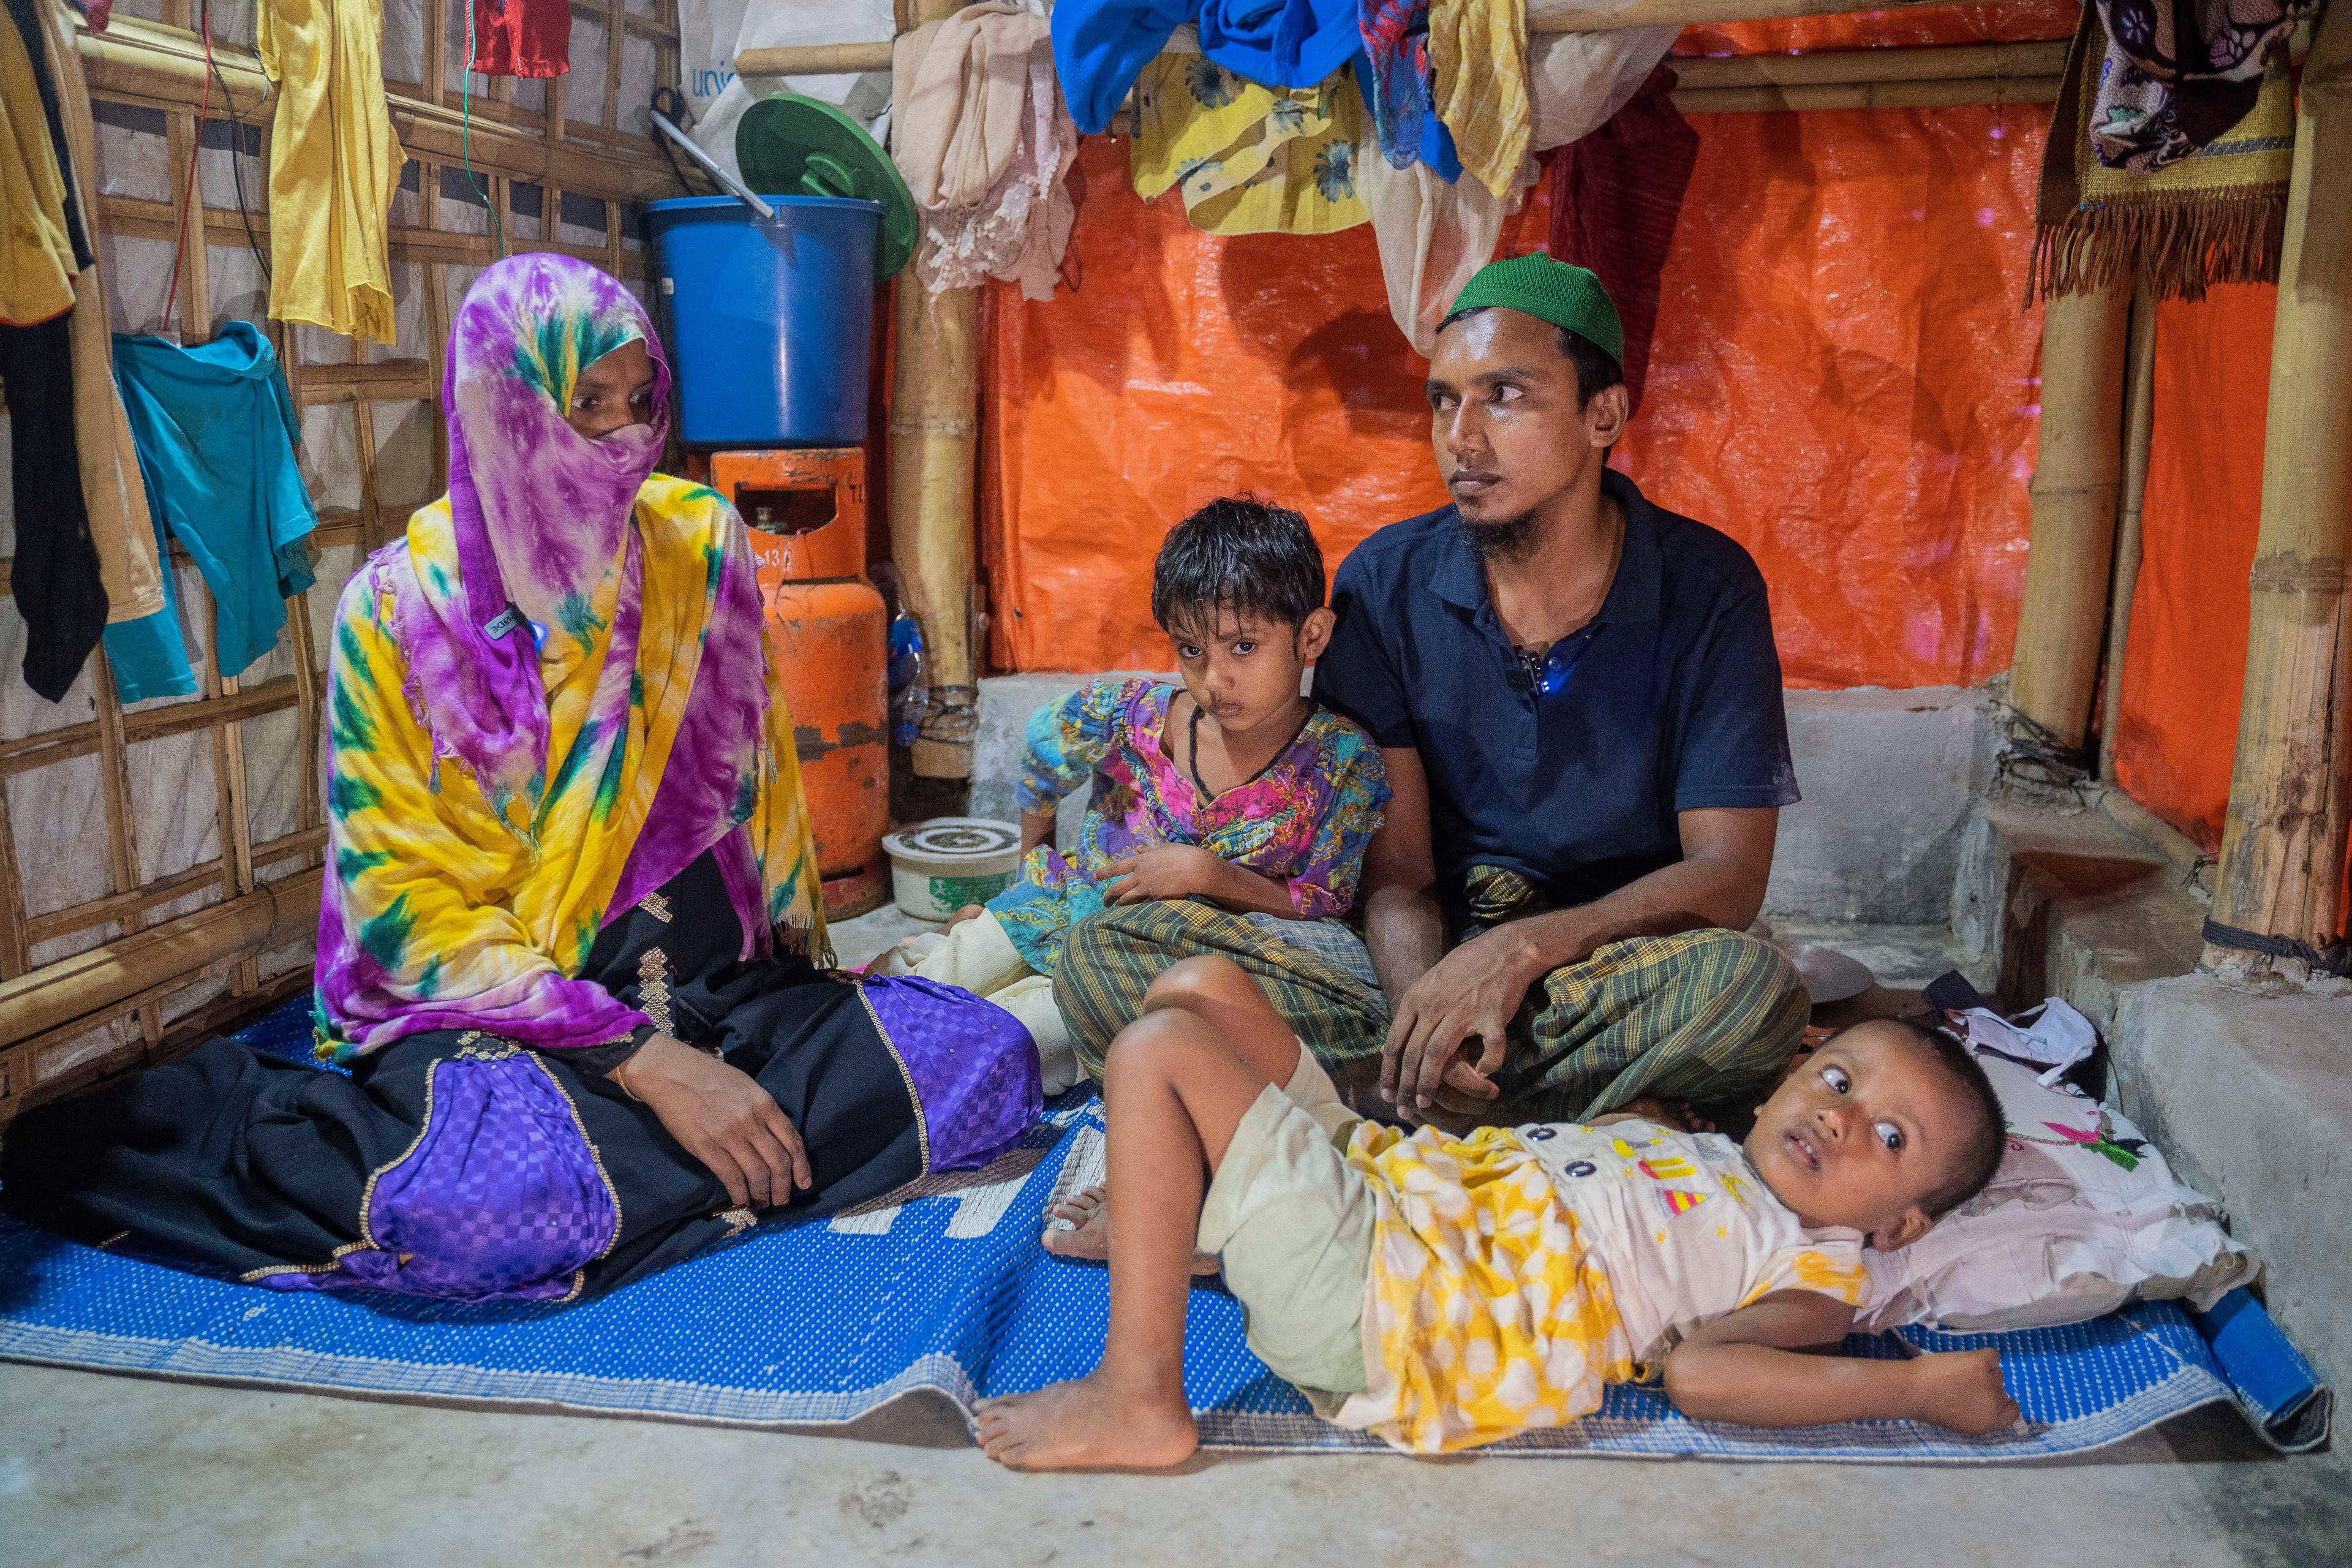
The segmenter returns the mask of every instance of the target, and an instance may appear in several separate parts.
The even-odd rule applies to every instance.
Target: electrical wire
[[[208,0],[202,12],[203,38],[207,73],[204,79],[175,236],[173,262],[162,316],[166,324],[173,320],[182,264],[185,255],[187,227],[191,211],[201,211],[201,186],[198,179],[214,72],[217,69],[213,57]],[[201,219],[198,227],[198,243],[204,243]]]
[[[476,177],[470,161],[470,82],[477,54],[473,0],[459,0],[466,7],[466,56],[461,72],[461,160],[467,189],[478,201],[488,216],[499,259],[503,260],[508,252],[499,213]]]
[[[236,129],[236,146],[232,152],[230,164],[236,203],[250,254],[256,258],[267,286],[274,281],[270,262],[265,250],[259,247],[251,222],[251,213],[242,182],[240,155],[257,157],[258,137],[255,138],[255,151],[247,152],[247,132],[251,130],[236,106],[234,96],[216,61],[211,68],[211,76],[219,82],[231,121]],[[200,0],[200,15],[205,31],[209,34],[209,0]]]

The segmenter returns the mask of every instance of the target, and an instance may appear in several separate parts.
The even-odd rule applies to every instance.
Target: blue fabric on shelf
[[[159,537],[176,540],[194,562],[215,602],[215,654],[221,675],[237,677],[272,648],[285,622],[285,599],[313,582],[305,542],[317,520],[295,458],[300,427],[273,349],[253,322],[230,321],[213,341],[188,350],[156,335],[115,335],[116,374]],[[195,690],[181,636],[177,604],[150,617],[108,628],[106,646],[122,700]]]
[[[1056,74],[1078,132],[1091,135],[1104,131],[1146,62],[1162,51],[1174,29],[1188,20],[1197,23],[1202,53],[1228,70],[1255,83],[1277,89],[1305,89],[1318,85],[1361,50],[1356,0],[1057,0],[1051,21]]]
[[[761,1225],[737,1243],[583,1305],[465,1304],[375,1294],[279,1294],[76,1244],[0,1219],[0,1359],[308,1390],[577,1410],[732,1425],[846,1423],[913,1389],[935,1390],[969,1412],[976,1399],[1087,1373],[1098,1357],[1108,1293],[1102,1268],[1053,1259],[1035,1242],[1054,1193],[1101,1176],[1099,1100],[1081,1090],[1049,1104],[1045,1124],[984,1170],[926,1179],[910,1194],[803,1226]],[[2215,1402],[2250,1412],[2281,1386],[2246,1363],[2242,1388],[2185,1311],[2156,1302],[2083,1324],[2000,1336],[1920,1331],[1848,1341],[1849,1353],[1884,1356],[1996,1345],[2027,1423],[2002,1434],[1973,1438],[1902,1421],[1770,1431],[1685,1420],[1652,1387],[1615,1387],[1596,1416],[1480,1451],[1518,1458],[1574,1454],[1777,1460],[1978,1464],[2054,1458],[2105,1447],[2175,1415]],[[1186,1384],[1209,1447],[1358,1452],[1379,1444],[1322,1422],[1244,1348],[1239,1304],[1205,1284],[1191,1299]],[[303,998],[280,1008],[242,1036],[257,1050],[307,1060],[310,1025]],[[2209,1316],[2222,1354],[2278,1332],[2249,1296]],[[2300,1406],[2318,1417],[2304,1446],[2325,1436],[2325,1391]]]

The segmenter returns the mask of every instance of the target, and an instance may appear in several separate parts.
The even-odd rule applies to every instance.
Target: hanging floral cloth
[[[1176,187],[1194,227],[1221,236],[1262,233],[1324,234],[1360,225],[1370,216],[1358,192],[1353,168],[1361,115],[1360,96],[1342,74],[1306,89],[1276,89],[1244,80],[1202,54],[1164,53],[1147,64],[1137,80],[1132,168],[1137,194],[1149,201]]]
[[[2297,0],[2205,0],[2168,8],[2146,0],[2102,0],[2086,7],[2072,47],[2044,155],[2037,206],[2037,241],[2027,296],[2033,298],[2129,287],[2145,276],[2159,298],[2200,299],[2212,283],[2274,281],[2281,256],[2294,136],[2294,99],[2285,47]],[[2194,15],[2200,27],[2194,37],[2178,31],[2176,18]]]

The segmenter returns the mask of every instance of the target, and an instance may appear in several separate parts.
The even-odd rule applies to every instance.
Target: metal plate
[[[1877,983],[1872,971],[1860,961],[1830,948],[1813,944],[1775,941],[1772,944],[1790,959],[1800,973],[1813,1005],[1846,1000],[1865,992]]]

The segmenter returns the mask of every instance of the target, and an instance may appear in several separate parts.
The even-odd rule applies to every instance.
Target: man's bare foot
[[[1196,1424],[1180,1394],[1172,1398],[1111,1389],[1097,1373],[1082,1380],[1055,1384],[1032,1394],[997,1397],[981,1402],[977,1411],[979,1442],[989,1458],[1017,1471],[1091,1468],[1159,1469],[1176,1465],[1191,1456],[1198,1447]]]
[[[1109,1218],[1105,1188],[1090,1186],[1053,1206],[1048,1215],[1067,1221],[1075,1229],[1046,1228],[1041,1236],[1043,1248],[1062,1258],[1101,1262],[1108,1261]],[[1214,1276],[1222,1271],[1216,1256],[1196,1251],[1191,1268],[1195,1276]]]

